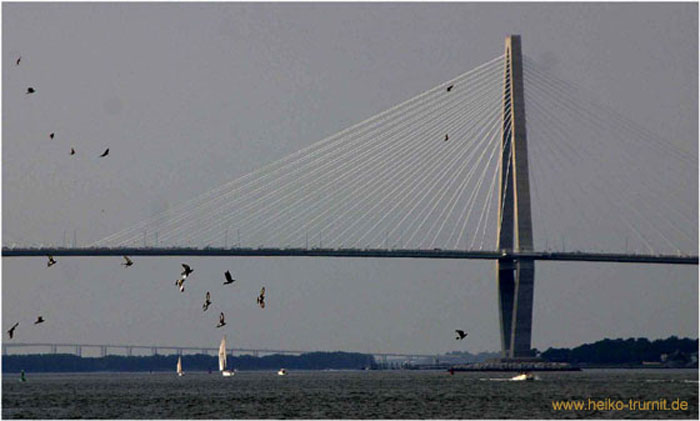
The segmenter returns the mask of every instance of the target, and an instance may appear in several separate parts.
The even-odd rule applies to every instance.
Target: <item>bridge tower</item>
[[[524,252],[533,250],[532,229],[524,100],[521,44],[520,35],[512,35],[506,38],[505,50],[502,137],[501,143],[498,234],[497,248],[504,253],[497,263],[497,271],[499,298],[499,311],[502,357],[511,359],[531,357],[531,335],[534,287],[534,259],[520,257],[516,259],[511,256],[511,252]]]

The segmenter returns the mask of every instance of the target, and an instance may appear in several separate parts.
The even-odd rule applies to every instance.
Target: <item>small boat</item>
[[[531,373],[523,372],[511,378],[510,381],[532,381],[536,380],[536,377]]]
[[[184,376],[184,373],[182,369],[182,361],[181,356],[178,357],[177,368],[177,375],[180,376]]]
[[[228,377],[229,376],[233,376],[235,373],[235,371],[227,370],[226,343],[226,338],[225,335],[222,339],[219,349],[219,354],[218,352],[219,360],[219,371],[221,371],[222,376]]]
[[[288,374],[286,369],[282,368],[276,373],[280,376],[286,376]]]

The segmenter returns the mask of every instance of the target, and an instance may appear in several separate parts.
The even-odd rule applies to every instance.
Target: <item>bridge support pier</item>
[[[504,75],[503,108],[500,174],[498,240],[498,248],[504,255],[497,262],[498,298],[502,357],[514,359],[531,357],[531,340],[534,285],[534,259],[525,257],[513,258],[509,253],[533,250],[533,245],[525,116],[521,45],[519,36],[513,35],[506,39]]]

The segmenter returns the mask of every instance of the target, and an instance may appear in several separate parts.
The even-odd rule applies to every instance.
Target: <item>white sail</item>
[[[222,339],[219,349],[219,369],[222,375],[227,377],[235,375],[235,371],[226,369],[227,365],[226,352],[226,338],[225,335]]]
[[[182,368],[182,364],[181,357],[178,357],[177,368],[177,373],[180,377],[181,376],[184,374]]]
[[[219,349],[219,354],[218,352],[219,360],[219,371],[225,371],[226,369],[226,339],[225,335],[222,339]]]

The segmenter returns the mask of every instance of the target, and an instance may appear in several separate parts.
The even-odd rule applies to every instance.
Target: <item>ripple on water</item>
[[[302,418],[306,419],[379,418],[394,419],[553,418],[698,418],[698,374],[696,370],[590,370],[570,373],[541,373],[537,382],[508,382],[509,373],[457,373],[453,376],[443,372],[391,371],[293,372],[287,377],[277,376],[275,372],[240,372],[233,378],[224,378],[215,374],[192,373],[180,378],[171,373],[28,374],[29,382],[20,384],[13,375],[3,377],[2,418],[54,418],[201,419]],[[686,412],[618,411],[553,412],[551,400],[584,400],[593,399],[687,400],[690,406]]]

